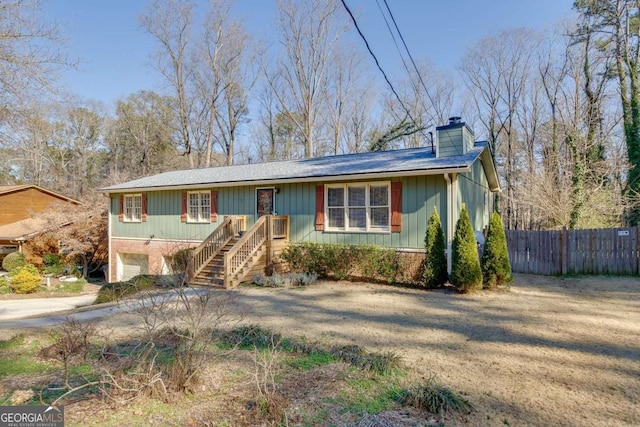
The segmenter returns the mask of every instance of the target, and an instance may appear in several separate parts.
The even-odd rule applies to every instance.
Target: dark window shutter
[[[391,232],[398,233],[402,231],[402,182],[391,182]]]
[[[119,204],[119,220],[120,222],[124,221],[124,195],[120,195]]]
[[[147,195],[148,194],[144,193],[141,196],[141,211],[142,209],[141,216],[141,221],[146,223],[147,219]]]
[[[182,200],[181,204],[182,208],[181,213],[181,221],[183,222],[187,222],[188,217],[187,196],[188,198],[187,192],[183,192],[182,195]]]
[[[316,209],[315,226],[315,230],[320,231],[324,231],[324,219],[325,221],[324,214],[324,186],[316,186]]]
[[[211,214],[210,218],[211,222],[216,222],[218,218],[217,211],[217,200],[218,192],[213,190],[211,191],[210,202]]]

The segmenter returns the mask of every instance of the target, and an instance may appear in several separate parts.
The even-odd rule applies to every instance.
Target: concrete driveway
[[[68,297],[31,299],[11,300],[6,300],[0,301],[0,320],[17,319],[33,316],[47,314],[74,309],[77,307],[90,305],[96,300],[97,293]]]
[[[5,332],[15,329],[46,327],[61,323],[70,317],[78,321],[88,321],[135,310],[141,307],[139,300],[135,298],[116,302],[95,305],[91,305],[95,299],[97,294],[89,294],[85,296],[42,299],[31,299],[7,301],[0,301],[0,332]],[[162,298],[165,302],[176,301],[180,297],[175,289],[157,294],[154,298]],[[207,292],[207,290],[200,290],[192,288],[184,289],[184,294],[190,298],[202,292]]]

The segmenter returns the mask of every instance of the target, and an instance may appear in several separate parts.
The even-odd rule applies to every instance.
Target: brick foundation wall
[[[112,282],[118,281],[117,272],[119,260],[117,254],[122,253],[144,254],[148,255],[148,260],[149,274],[162,274],[163,257],[168,256],[180,249],[197,246],[196,243],[175,242],[151,240],[137,240],[111,239],[111,250],[109,264],[110,273],[109,280]]]

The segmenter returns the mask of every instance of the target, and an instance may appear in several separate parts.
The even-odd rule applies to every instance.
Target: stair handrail
[[[247,230],[234,246],[224,255],[224,280],[225,286],[231,285],[231,280],[235,280],[238,272],[259,249],[264,245],[268,238],[268,216],[261,216],[248,231]]]
[[[221,224],[197,247],[191,252],[190,261],[188,265],[187,274],[188,280],[194,279],[213,257],[215,257],[221,250],[234,236],[238,235],[240,230],[236,230],[237,218],[233,216],[227,216]]]

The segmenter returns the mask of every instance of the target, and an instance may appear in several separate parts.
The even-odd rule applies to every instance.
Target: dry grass
[[[288,337],[304,336],[327,346],[359,345],[373,352],[399,354],[409,368],[411,381],[418,385],[436,373],[439,384],[464,396],[477,409],[470,414],[447,416],[445,425],[502,426],[506,425],[563,426],[640,425],[640,279],[603,277],[573,278],[550,278],[518,275],[511,292],[486,292],[464,295],[360,283],[324,282],[304,289],[243,289],[238,302],[247,314],[245,320]],[[277,393],[285,400],[283,410],[289,425],[439,425],[439,416],[396,405],[388,398],[388,391],[399,388],[394,379],[362,372],[344,363],[321,364],[302,371],[293,367],[301,364],[286,363],[296,355],[282,354],[276,377]],[[255,361],[250,350],[238,350],[229,358],[220,359],[205,368],[198,390],[167,405],[152,399],[143,399],[128,407],[113,408],[100,399],[70,403],[65,408],[68,425],[222,425],[233,426],[266,425],[250,406],[255,394]],[[109,328],[125,339],[135,330],[136,315],[121,315],[101,321],[100,326]]]
[[[378,352],[393,351],[401,355],[414,374],[426,378],[435,372],[444,386],[462,392],[477,409],[467,422],[471,425],[560,425],[571,426],[594,425],[640,425],[640,279],[633,277],[593,277],[563,278],[517,275],[511,292],[484,292],[468,295],[459,295],[438,291],[430,292],[361,283],[327,282],[301,290],[278,290],[248,289],[240,300],[249,308],[247,319],[290,336],[303,335],[313,339],[327,339],[340,344],[356,344]]]

